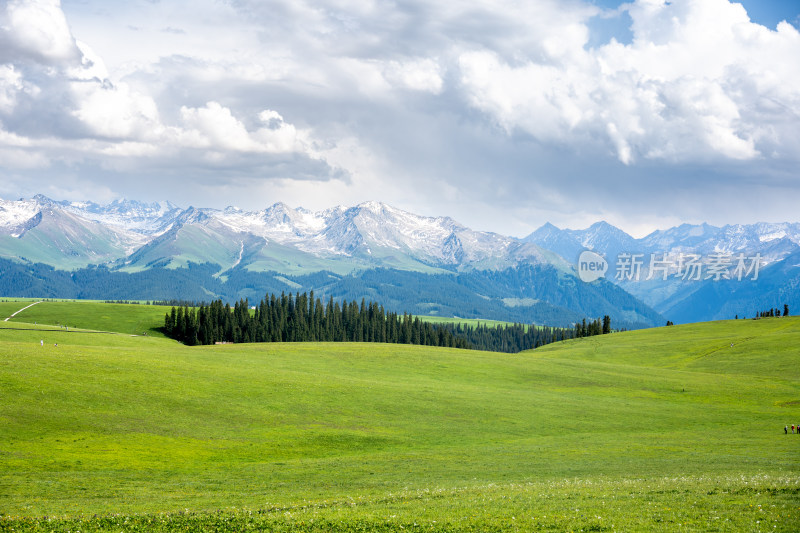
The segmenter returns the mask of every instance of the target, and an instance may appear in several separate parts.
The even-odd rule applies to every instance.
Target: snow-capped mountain
[[[91,297],[124,299],[203,298],[261,298],[265,292],[304,289],[334,297],[377,299],[395,311],[493,318],[567,325],[586,316],[612,315],[621,327],[645,327],[663,322],[660,315],[612,283],[581,284],[566,261],[534,244],[494,233],[475,231],[447,217],[423,217],[375,201],[313,212],[279,203],[255,212],[231,207],[222,210],[191,207],[182,210],[169,203],[147,204],[121,200],[107,204],[59,202],[40,196],[28,200],[0,202],[0,285],[1,294],[55,297]]]
[[[719,233],[702,243],[701,249],[713,250],[719,252],[760,252],[767,263],[778,261],[797,250],[800,245],[800,224],[781,223],[777,224],[765,223],[757,223],[749,225],[727,225],[721,228]]]
[[[108,225],[126,228],[128,230],[144,234],[158,233],[167,230],[182,210],[170,202],[143,203],[129,200],[116,200],[106,205],[101,205],[91,202],[57,202],[65,210],[81,217]]]
[[[800,255],[800,223],[760,223],[745,225],[740,224],[717,227],[706,224],[695,225],[685,224],[665,230],[658,230],[640,239],[634,239],[617,228],[601,222],[585,230],[560,229],[547,223],[524,239],[552,250],[574,262],[582,250],[591,249],[605,256],[610,266],[607,278],[666,316],[678,321],[733,317],[737,312],[741,317],[752,312],[742,295],[747,294],[748,298],[764,302],[774,299],[773,306],[782,305],[789,296],[798,292],[796,288],[800,279],[800,267],[795,259]],[[679,272],[679,257],[697,255],[707,268],[713,256],[729,256],[731,269],[743,258],[745,268],[751,268],[756,260],[759,264],[758,272],[751,270],[743,284],[735,275],[736,283],[716,283],[727,279],[715,279],[707,271],[696,279],[688,279]],[[619,274],[620,256],[622,252],[630,254],[640,254],[641,271],[633,280]],[[654,259],[668,265],[666,280],[662,270],[651,276],[650,264]],[[764,280],[769,275],[770,282],[757,282],[760,274]]]
[[[204,211],[213,219],[225,225],[233,232],[251,234],[282,245],[295,247],[301,251],[320,256],[332,255],[347,256],[372,256],[380,254],[402,253],[432,264],[455,265],[480,262],[496,255],[500,249],[502,255],[509,255],[510,251],[518,247],[515,239],[490,233],[475,232],[446,217],[425,217],[406,212],[378,202],[367,202],[351,208],[337,207],[316,213],[301,208],[295,209],[279,203],[259,212],[247,212],[234,208],[228,208],[221,212]]]
[[[129,254],[146,243],[149,237],[132,230],[128,225],[113,225],[86,217],[78,209],[66,206],[42,196],[37,196],[29,200],[9,201],[0,200],[0,256],[27,262],[38,262],[48,264],[61,269],[70,270],[88,265],[113,262]]]
[[[41,207],[35,199],[27,200],[21,199],[18,201],[7,201],[0,199],[0,234],[18,238],[31,227],[37,223],[36,218],[41,219],[40,210]]]
[[[106,265],[110,272],[131,273],[166,267],[172,269],[197,265],[222,283],[229,277],[264,273],[274,280],[326,271],[333,276],[350,276],[379,268],[423,274],[459,274],[482,271],[497,272],[492,282],[505,287],[503,294],[491,295],[500,306],[553,305],[566,310],[616,308],[619,316],[633,324],[653,324],[659,315],[646,306],[637,311],[632,295],[672,320],[717,318],[740,307],[757,293],[761,302],[791,294],[800,283],[800,223],[788,223],[715,226],[684,224],[637,239],[603,221],[582,230],[561,229],[547,223],[524,239],[471,229],[450,218],[419,216],[379,202],[367,202],[351,207],[339,206],[316,212],[279,203],[254,212],[240,209],[181,208],[170,202],[144,203],[123,199],[106,204],[57,201],[38,195],[30,199],[0,202],[0,258],[23,264],[44,263],[64,272],[95,265]],[[733,286],[726,292],[705,277],[692,284],[671,274],[668,279],[645,279],[649,271],[644,264],[641,280],[616,279],[614,263],[622,252],[641,255],[645,263],[654,256],[696,254],[706,257],[716,253],[759,255],[766,285]],[[608,277],[598,286],[579,282],[574,265],[581,250],[590,249],[604,255],[610,264]],[[519,279],[525,268],[533,268],[551,280]],[[487,296],[475,285],[473,297],[479,300]],[[369,294],[385,290],[378,280]],[[717,298],[695,306],[697,299]],[[526,289],[542,283],[540,289]],[[568,299],[568,291],[578,291]]]
[[[293,268],[299,262],[312,266],[322,261],[332,262],[330,270],[341,271],[382,266],[413,270],[476,268],[495,268],[525,261],[531,263],[558,263],[564,268],[569,268],[558,256],[518,240],[493,233],[474,231],[447,217],[425,217],[406,212],[378,202],[368,202],[349,208],[340,206],[319,212],[290,208],[281,202],[261,211],[249,212],[234,208],[222,210],[201,209],[190,222],[179,216],[167,236],[173,237],[170,246],[188,247],[178,244],[186,236],[196,243],[208,239],[218,243],[216,249],[224,242],[238,244],[229,249],[228,264],[245,262],[257,270],[300,271],[308,268]],[[156,244],[163,246],[168,243],[161,237]],[[197,233],[198,227],[204,229],[202,236]]]
[[[143,203],[131,200],[115,200],[109,204],[103,205],[88,201],[80,202],[56,201],[42,195],[36,195],[29,200],[9,201],[0,200],[0,226],[6,217],[11,217],[15,211],[21,216],[47,208],[62,210],[87,220],[130,231],[146,234],[156,233],[166,230],[182,210],[170,202]]]
[[[668,251],[675,250],[696,250],[701,244],[710,240],[720,232],[721,228],[709,225],[704,223],[700,225],[685,224],[665,230],[658,230],[645,237],[641,241],[642,245],[645,249],[652,250]]]
[[[523,242],[527,242],[534,243],[543,248],[551,251],[559,255],[567,261],[576,260],[581,252],[585,248],[580,238],[576,236],[572,230],[563,230],[548,222],[523,239]]]
[[[543,248],[556,252],[566,260],[574,263],[583,250],[592,250],[600,252],[611,258],[621,252],[630,250],[635,247],[636,240],[625,232],[604,221],[600,221],[583,230],[560,229],[551,224],[547,223],[528,236],[522,241],[533,243]]]
[[[677,255],[681,253],[691,253],[706,256],[713,253],[748,254],[760,253],[765,265],[781,260],[800,248],[800,223],[758,223],[746,225],[739,224],[717,227],[706,224],[695,225],[685,224],[665,230],[658,230],[640,239],[636,239],[619,229],[605,222],[599,222],[584,230],[560,229],[551,224],[547,223],[523,239],[555,252],[573,263],[582,250],[588,249],[603,254],[610,261],[616,259],[620,252],[635,254]]]
[[[222,271],[241,264],[253,269],[292,272],[327,269],[340,272],[380,266],[423,271],[434,269],[498,268],[519,263],[556,263],[561,268],[570,268],[560,257],[535,245],[494,233],[474,231],[447,217],[428,217],[416,215],[378,202],[366,202],[350,208],[339,206],[318,213],[277,203],[261,211],[245,211],[231,206],[223,210],[190,207],[182,210],[169,202],[147,204],[122,199],[105,205],[88,202],[60,202],[38,195],[29,200],[0,201],[0,250],[7,256],[69,269],[100,262],[131,269],[143,269],[156,264],[182,266],[191,263],[217,263]],[[50,230],[43,234],[42,220],[45,215],[54,221],[50,227],[72,227],[73,240],[89,247],[82,251],[54,244],[58,237]],[[52,252],[54,247],[66,255],[63,261],[52,253],[42,253],[43,248]],[[87,239],[91,234],[96,237],[91,244]],[[90,247],[102,247],[102,253]]]
[[[246,211],[231,206],[223,210],[191,207],[183,209],[170,202],[146,203],[118,199],[108,204],[57,201],[38,195],[30,199],[13,201],[0,200],[0,252],[3,256],[70,269],[93,263],[105,263],[140,269],[157,262],[178,266],[193,262],[219,263],[221,271],[243,263],[256,270],[296,271],[323,270],[325,262],[334,262],[336,271],[385,266],[410,270],[500,268],[522,263],[553,264],[567,271],[583,249],[596,250],[612,262],[620,253],[661,254],[695,253],[705,255],[718,252],[760,254],[764,265],[779,261],[800,249],[800,223],[789,223],[716,226],[684,224],[637,239],[603,221],[582,230],[560,229],[548,223],[523,239],[472,230],[448,217],[427,217],[410,213],[379,202],[367,202],[351,207],[339,206],[316,212],[277,203],[260,211]]]

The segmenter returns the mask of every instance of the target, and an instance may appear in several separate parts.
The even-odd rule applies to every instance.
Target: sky
[[[449,216],[474,229],[522,237],[548,221],[560,227],[582,228],[603,219],[637,236],[686,222],[717,224],[800,221],[800,0],[637,0],[627,3],[611,0],[405,0],[126,0],[0,0],[0,198],[15,199],[40,193],[59,200],[109,202],[120,197],[149,202],[167,200],[182,206],[259,210],[280,201],[314,210],[375,200],[422,215]]]

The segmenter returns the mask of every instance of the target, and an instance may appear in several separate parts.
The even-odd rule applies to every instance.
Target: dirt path
[[[41,303],[41,301],[37,301],[15,312],[4,320],[6,322],[21,312],[39,303]]]

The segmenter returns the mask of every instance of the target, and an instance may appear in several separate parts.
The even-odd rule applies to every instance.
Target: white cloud
[[[213,150],[258,153],[283,153],[302,152],[308,150],[304,132],[298,132],[293,125],[285,123],[282,116],[274,110],[265,110],[259,113],[258,117],[263,126],[250,132],[241,121],[234,117],[230,109],[226,108],[215,102],[208,102],[203,108],[181,107],[181,115],[184,128],[175,130],[179,144],[185,147],[209,149]]]
[[[790,111],[796,118],[800,111],[800,62],[789,59],[800,57],[800,33],[789,24],[781,24],[775,32],[750,22],[742,6],[723,0],[685,0],[668,3],[658,0],[641,0],[627,8],[633,20],[634,43],[624,46],[614,41],[597,49],[583,50],[583,33],[577,30],[554,46],[545,46],[545,57],[510,61],[489,50],[463,53],[460,57],[461,80],[470,104],[493,117],[507,130],[521,130],[544,142],[584,143],[587,136],[609,140],[621,162],[630,164],[641,158],[693,161],[718,158],[747,160],[778,152],[786,154],[792,145],[791,136],[768,134],[776,128],[789,130],[782,133],[798,133],[798,124],[760,110],[767,100]]]
[[[566,140],[572,130],[591,119],[596,111],[591,101],[589,78],[585,73],[561,69],[555,66],[528,62],[520,66],[511,66],[493,52],[482,51],[463,53],[459,59],[461,78],[471,104],[495,117],[502,126],[510,132],[516,128],[520,128],[540,140],[545,141],[560,139]]]
[[[20,73],[16,71],[13,65],[8,64],[6,65],[0,65],[0,113],[10,113],[13,109],[17,100],[17,94],[23,90],[22,77]]]
[[[244,114],[238,118],[230,108],[212,100],[200,107],[185,105],[166,110],[166,120],[160,110],[171,102],[158,103],[147,88],[111,79],[103,58],[88,45],[73,38],[58,1],[8,2],[0,15],[0,43],[7,45],[0,53],[0,147],[5,155],[2,165],[9,167],[42,167],[57,161],[133,170],[132,160],[155,161],[160,165],[174,166],[169,159],[202,166],[204,161],[218,165],[226,163],[259,169],[271,160],[243,159],[236,154],[286,154],[325,163],[313,147],[313,138],[308,130],[299,130],[275,111],[267,110],[249,117]],[[237,64],[233,74],[242,80],[259,78],[260,68]],[[210,77],[222,80],[224,73],[220,72]],[[248,130],[243,120],[256,123]]]
[[[215,102],[210,102],[203,108],[181,108],[181,115],[183,122],[187,127],[186,131],[180,133],[186,137],[186,145],[198,148],[212,148],[227,149],[237,151],[253,151],[256,146],[242,123],[232,116],[230,110]]]
[[[0,169],[52,167],[53,180],[66,167],[77,173],[105,173],[127,187],[149,173],[153,183],[185,190],[179,180],[218,182],[221,190],[247,190],[254,181],[265,180],[258,190],[279,192],[286,200],[320,207],[349,199],[378,199],[435,214],[437,202],[449,203],[442,210],[488,220],[512,211],[504,207],[527,202],[522,217],[559,209],[568,215],[576,201],[591,201],[606,190],[626,191],[603,199],[623,209],[643,205],[661,180],[687,175],[684,185],[732,183],[794,179],[800,148],[800,35],[789,23],[770,30],[749,21],[743,7],[725,0],[637,0],[616,11],[602,11],[587,0],[443,0],[439,2],[362,2],[346,0],[294,0],[218,2],[214,0],[137,0],[111,4],[94,0],[65,4],[66,18],[57,1],[8,1],[0,9],[0,150],[5,150]],[[630,43],[600,41],[592,23],[602,16],[633,21]],[[213,206],[222,199],[210,188],[197,187]],[[685,194],[681,203],[702,202],[699,194]],[[585,199],[576,200],[576,190],[587,190]],[[425,194],[434,182],[439,194]],[[597,211],[583,207],[586,218]]]
[[[412,90],[427,92],[434,94],[439,94],[442,90],[444,81],[441,76],[441,66],[433,59],[426,58],[424,59],[416,59],[403,62],[397,61],[390,61],[384,68],[384,77],[391,83],[396,86],[403,87]]]
[[[122,141],[137,140],[157,140],[164,128],[160,122],[157,106],[151,97],[134,92],[124,83],[113,85],[109,83],[99,83],[91,80],[71,82],[71,90],[76,102],[76,108],[71,113],[86,126],[90,135],[102,138],[117,139]]]
[[[80,55],[75,42],[71,34],[59,0],[9,0],[0,12],[0,61],[4,62],[14,58],[25,57],[40,63],[57,64],[64,62],[74,63],[80,60]]]

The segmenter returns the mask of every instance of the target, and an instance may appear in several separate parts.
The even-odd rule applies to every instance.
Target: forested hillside
[[[244,298],[257,302],[267,293],[313,291],[322,299],[374,301],[389,311],[419,315],[490,319],[570,328],[585,317],[594,318],[609,315],[617,328],[635,329],[666,323],[663,317],[613,284],[603,280],[588,285],[552,267],[528,265],[497,271],[474,271],[461,273],[430,274],[389,269],[374,269],[347,275],[322,272],[297,276],[283,275],[273,272],[252,272],[240,267],[216,276],[217,265],[190,264],[187,268],[174,269],[156,265],[144,271],[128,273],[97,266],[68,272],[40,264],[25,265],[0,259],[0,293],[6,296],[114,300],[177,300],[208,302],[218,298],[232,304]]]

